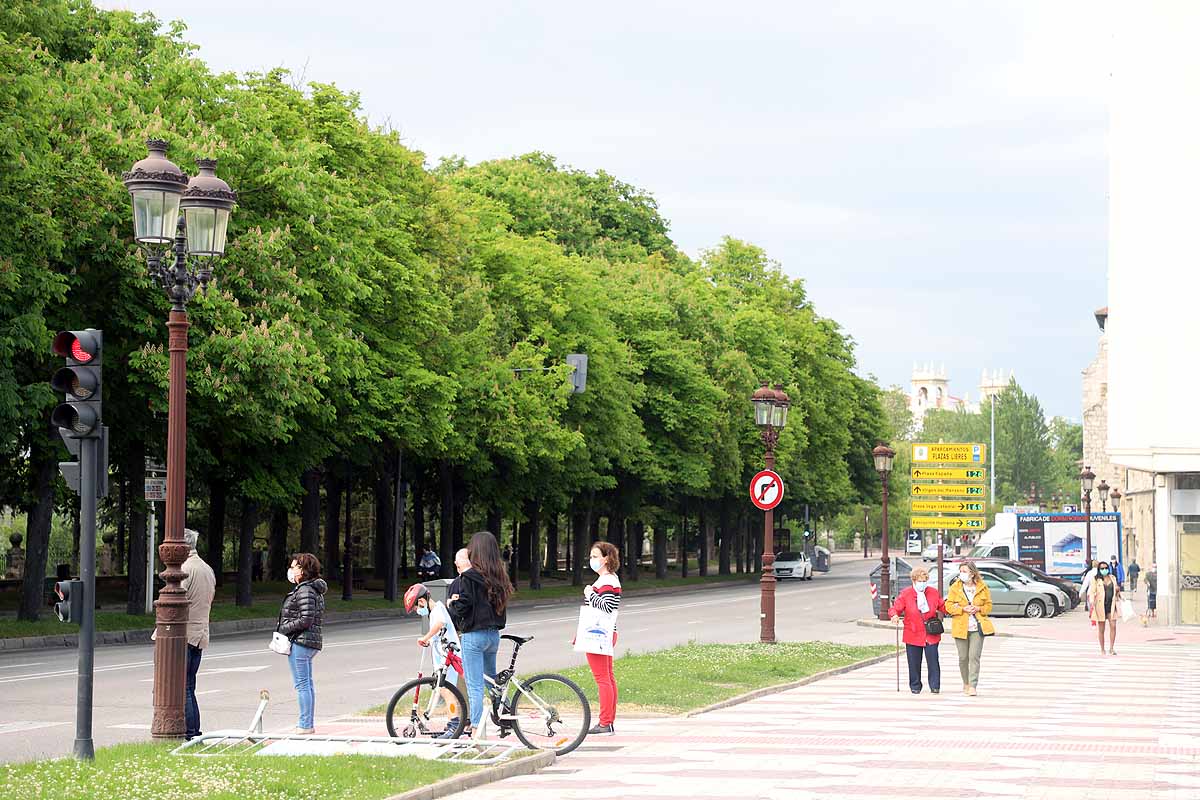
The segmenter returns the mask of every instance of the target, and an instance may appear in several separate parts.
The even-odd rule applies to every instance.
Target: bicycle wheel
[[[455,685],[442,683],[441,692],[435,691],[435,679],[430,676],[406,683],[391,698],[386,711],[386,725],[390,736],[404,738],[438,738],[451,731],[447,738],[458,738],[464,727],[467,705],[462,693]]]
[[[528,747],[539,749],[552,749],[559,755],[565,755],[579,746],[587,735],[591,722],[590,706],[582,690],[569,679],[557,674],[540,674],[519,682],[513,703],[514,729],[517,736]]]

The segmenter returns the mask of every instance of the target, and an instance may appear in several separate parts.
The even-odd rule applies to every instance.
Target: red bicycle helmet
[[[430,598],[430,591],[421,583],[416,583],[409,587],[406,591],[404,598],[404,604],[406,613],[411,613],[416,605],[417,601],[422,598]]]

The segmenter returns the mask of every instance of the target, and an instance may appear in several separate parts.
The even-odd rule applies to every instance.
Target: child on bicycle
[[[415,606],[418,615],[429,618],[429,631],[423,636],[417,639],[417,643],[422,647],[433,647],[434,665],[439,667],[447,663],[447,653],[443,644],[443,634],[446,641],[460,647],[460,638],[452,619],[445,605],[439,601],[433,601],[429,589],[420,583],[409,586],[404,599],[406,612],[411,613]],[[449,720],[446,732],[441,738],[453,738],[460,723],[460,718],[456,717]],[[453,685],[457,685],[458,673],[455,669],[447,669],[443,680]],[[442,695],[449,707],[453,708],[455,702],[453,696],[443,688]]]

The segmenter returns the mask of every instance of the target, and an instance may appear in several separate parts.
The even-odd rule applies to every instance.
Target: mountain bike
[[[514,733],[526,747],[554,750],[557,755],[565,755],[578,747],[586,737],[591,723],[590,705],[582,690],[573,682],[562,675],[545,673],[526,678],[514,678],[519,649],[535,637],[504,634],[500,638],[513,642],[514,646],[509,667],[499,672],[494,680],[485,675],[485,693],[490,703],[490,719],[498,727],[500,739]]]
[[[442,664],[433,664],[433,673],[427,677],[423,673],[425,656],[433,648],[423,648],[416,679],[405,684],[391,698],[386,711],[386,726],[390,736],[404,738],[434,738],[457,739],[463,731],[467,720],[467,703],[461,691],[455,684],[446,680],[451,669],[462,675],[462,666],[459,646],[447,639],[443,630],[439,637],[445,658]]]

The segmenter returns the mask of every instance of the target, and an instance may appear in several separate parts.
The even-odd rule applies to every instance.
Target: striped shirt
[[[620,606],[621,598],[621,586],[619,578],[614,574],[601,575],[592,586],[594,591],[589,600],[590,605],[595,608],[611,614],[616,614]]]

